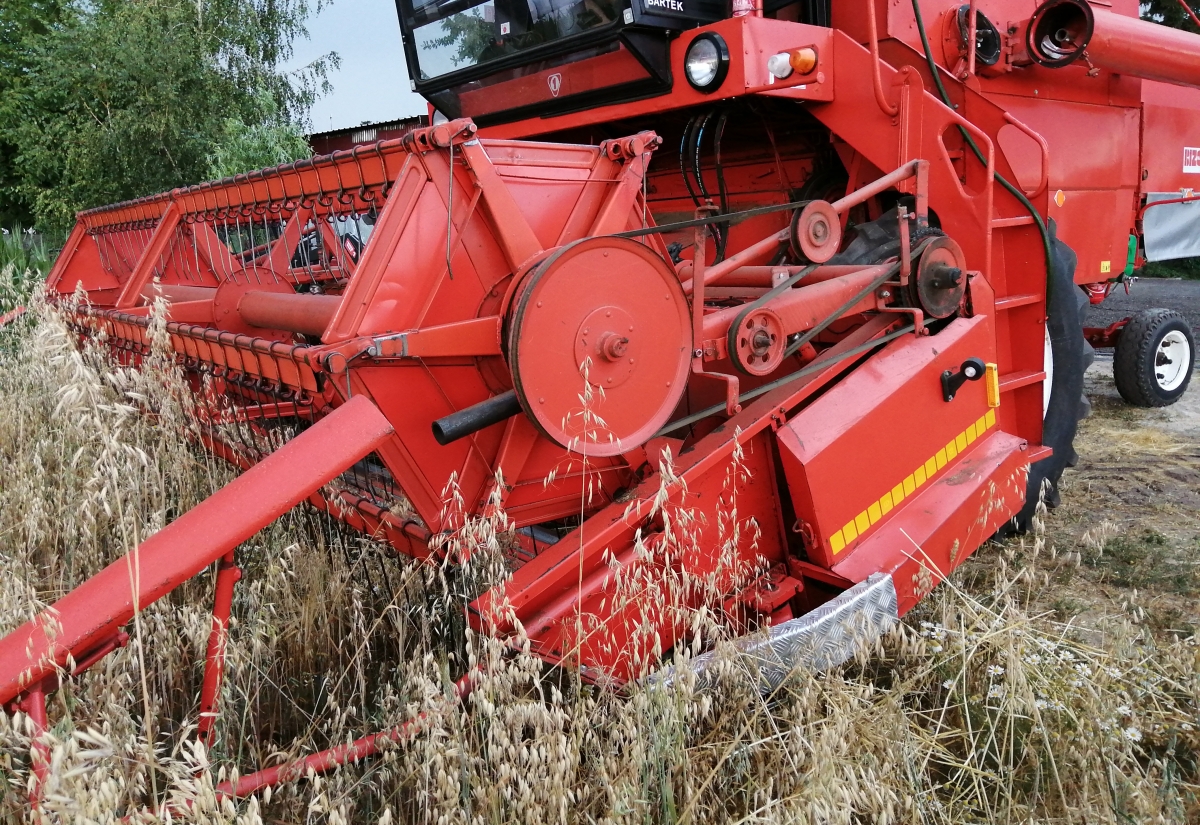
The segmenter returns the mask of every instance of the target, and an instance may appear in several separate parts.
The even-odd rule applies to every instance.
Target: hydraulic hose
[[[1054,255],[1048,230],[1044,219],[1022,191],[997,172],[993,177],[1026,208],[1034,220],[1042,239],[1047,271],[1047,286],[1053,277],[1054,271]],[[927,63],[942,102],[951,109],[956,108],[950,100],[933,57],[920,8],[920,0],[912,0],[914,15]],[[958,128],[966,143],[980,162],[986,165],[985,156],[965,128],[959,124]],[[1046,296],[1049,300],[1049,288]]]

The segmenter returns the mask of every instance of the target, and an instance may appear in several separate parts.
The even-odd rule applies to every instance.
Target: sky
[[[335,0],[332,4],[308,20],[309,40],[296,42],[294,56],[288,67],[301,66],[328,52],[336,52],[341,60],[341,67],[330,72],[329,77],[334,89],[315,103],[310,114],[312,131],[320,132],[401,118],[427,112],[424,100],[411,91],[401,45],[400,32],[394,0]]]

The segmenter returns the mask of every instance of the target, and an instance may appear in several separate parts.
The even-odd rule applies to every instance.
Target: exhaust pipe
[[[1028,24],[1026,44],[1030,57],[1040,65],[1052,68],[1066,66],[1085,56],[1090,64],[1120,74],[1181,85],[1200,87],[1200,36],[1141,20],[1093,8],[1084,0],[1048,0],[1036,9]]]

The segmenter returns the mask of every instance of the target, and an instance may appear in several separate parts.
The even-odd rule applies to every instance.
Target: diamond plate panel
[[[848,661],[859,647],[877,639],[898,621],[897,592],[890,574],[875,573],[829,602],[806,614],[773,627],[767,632],[743,637],[734,643],[747,665],[758,669],[764,692],[775,690],[794,669],[820,671]],[[690,665],[702,675],[715,662],[718,653],[710,652],[696,657]],[[674,680],[675,669],[671,667],[658,677],[663,684]]]

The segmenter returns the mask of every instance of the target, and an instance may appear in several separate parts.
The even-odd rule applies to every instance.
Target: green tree
[[[484,19],[482,6],[478,6],[450,16],[441,21],[442,35],[422,43],[422,49],[443,49],[454,46],[455,52],[449,56],[455,67],[465,63],[472,65],[481,61],[483,55],[489,50],[497,51],[496,57],[505,51],[496,38],[494,24]]]
[[[68,0],[57,5],[57,18],[36,25],[26,16],[9,15],[18,29],[0,108],[0,151],[5,151],[13,193],[42,227],[61,229],[69,224],[76,210],[153,193],[206,178],[214,154],[227,153],[251,131],[265,129],[270,139],[284,122],[300,123],[337,58],[331,54],[298,72],[287,73],[280,67],[291,55],[294,38],[305,34],[304,22],[326,0]],[[37,0],[3,0],[33,10]],[[285,140],[274,147],[300,151],[295,141]]]
[[[208,156],[207,179],[220,179],[253,170],[285,163],[310,155],[311,151],[304,134],[295,121],[284,116],[272,95],[262,90],[257,97],[258,109],[250,124],[237,117],[227,118],[217,143]]]
[[[1139,7],[1141,18],[1194,33],[1200,33],[1200,29],[1195,24],[1188,12],[1181,4],[1180,0],[1143,0]],[[1196,0],[1183,0],[1189,3],[1189,7],[1196,10]]]
[[[53,27],[61,22],[68,0],[5,0],[0,5],[0,110],[14,92],[14,87],[27,69],[24,45],[29,40],[46,35]],[[32,206],[22,194],[19,175],[14,163],[18,148],[13,142],[11,134],[0,127],[0,227],[11,228],[21,223],[29,223],[32,213]]]

